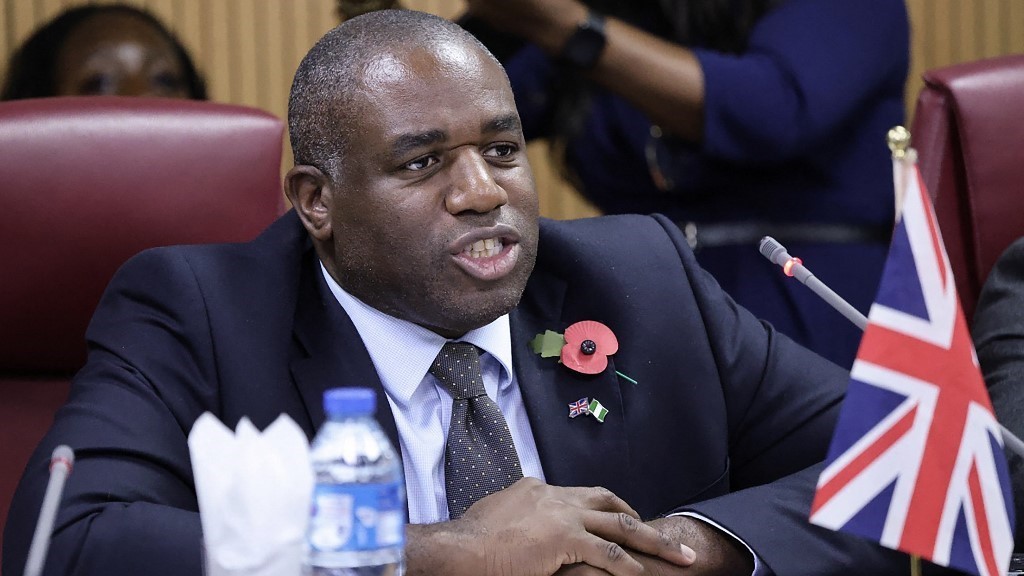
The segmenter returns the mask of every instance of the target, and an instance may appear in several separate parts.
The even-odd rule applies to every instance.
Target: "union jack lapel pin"
[[[588,397],[583,397],[576,401],[568,404],[569,410],[569,418],[576,418],[577,416],[590,414]]]

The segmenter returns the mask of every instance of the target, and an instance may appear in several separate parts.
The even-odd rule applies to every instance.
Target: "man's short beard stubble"
[[[426,277],[415,285],[406,284],[398,285],[381,279],[373,270],[359,265],[359,258],[353,266],[348,262],[339,262],[336,281],[348,292],[365,303],[391,316],[411,322],[452,338],[488,324],[499,317],[510,312],[519,303],[536,261],[536,243],[524,242],[521,246],[520,258],[515,270],[498,285],[483,291],[467,293],[457,292],[438,275]],[[439,270],[442,263],[438,263],[434,269]]]

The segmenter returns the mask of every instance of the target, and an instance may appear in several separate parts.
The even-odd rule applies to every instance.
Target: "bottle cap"
[[[329,415],[373,414],[375,410],[376,400],[375,392],[370,388],[349,387],[330,389],[324,392],[324,410]]]

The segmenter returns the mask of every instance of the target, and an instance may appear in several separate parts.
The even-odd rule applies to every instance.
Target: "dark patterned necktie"
[[[445,453],[445,472],[446,492],[450,519],[459,518],[477,500],[503,489],[522,478],[520,463],[506,422],[497,405],[486,394],[481,374],[478,349],[471,344],[463,342],[447,342],[432,364],[429,372],[446,388],[453,398],[453,406]]]

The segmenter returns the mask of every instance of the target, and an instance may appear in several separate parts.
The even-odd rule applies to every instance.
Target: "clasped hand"
[[[428,563],[448,574],[461,574],[519,576],[546,576],[570,566],[575,573],[610,574],[617,576],[636,576],[644,573],[644,567],[632,554],[636,552],[680,567],[692,564],[696,556],[691,549],[670,538],[666,533],[642,522],[637,512],[605,488],[559,487],[548,485],[534,478],[524,478],[506,489],[482,499],[469,508],[463,518],[445,523],[448,534],[438,539],[442,542],[460,541],[469,546],[460,546],[458,558],[435,559]],[[410,574],[420,573],[410,556],[409,562]],[[444,554],[442,546],[433,548],[431,555]]]

